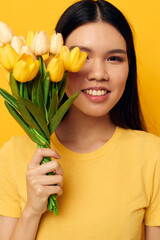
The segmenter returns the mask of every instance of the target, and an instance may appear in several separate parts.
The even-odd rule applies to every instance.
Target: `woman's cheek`
[[[83,88],[84,84],[83,84],[84,82],[84,75],[81,71],[76,73],[68,72],[67,76],[67,80],[66,93],[68,97],[72,96],[74,94],[79,91],[81,91],[84,87]]]

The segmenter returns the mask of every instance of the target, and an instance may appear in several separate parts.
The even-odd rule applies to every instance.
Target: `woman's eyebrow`
[[[70,52],[73,48],[77,47],[82,51],[90,52],[93,51],[89,48],[84,46],[76,46],[78,45],[69,47]]]
[[[126,54],[126,50],[122,49],[112,49],[108,51],[107,50],[107,54],[112,54],[117,53]]]
[[[112,49],[107,51],[107,54],[112,54],[117,53],[126,54],[126,50],[122,49],[118,49],[120,48],[116,49]],[[69,49],[71,50],[76,47],[80,47],[78,48],[82,51],[91,52],[93,51],[89,48],[84,46],[71,46]]]

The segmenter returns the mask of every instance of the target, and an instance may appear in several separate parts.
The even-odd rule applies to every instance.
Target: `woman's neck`
[[[67,115],[57,128],[56,130],[56,134],[62,144],[71,150],[76,152],[83,153],[94,151],[96,150],[106,143],[112,136],[115,130],[116,126],[111,122],[109,114],[104,116],[98,117],[89,116],[82,113],[72,108],[72,110],[70,109]]]

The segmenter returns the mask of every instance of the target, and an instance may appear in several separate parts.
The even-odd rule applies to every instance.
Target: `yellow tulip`
[[[26,38],[26,44],[30,46],[30,48],[34,37],[34,32],[30,30],[30,32],[29,30]]]
[[[39,69],[40,63],[38,60],[34,61],[33,62],[33,58],[30,55],[22,54],[20,58],[18,60],[13,69],[13,75],[16,80],[20,82],[27,82],[33,80],[37,74]]]
[[[70,67],[69,71],[73,72],[77,72],[80,71],[80,70],[84,64],[86,60],[87,56],[87,53],[84,52],[80,53],[80,49],[77,47],[76,47],[71,51],[70,56]]]
[[[37,31],[33,39],[31,46],[32,51],[33,51],[36,56],[38,55],[42,55],[45,54],[49,52],[49,40],[47,34],[46,35],[45,31],[41,31],[38,33]]]
[[[77,47],[76,47],[70,52],[69,53],[69,48],[67,46],[63,46],[61,49],[60,53],[60,57],[63,59],[65,67],[65,71],[66,70],[73,72],[77,72],[81,69],[85,62],[87,55],[85,52],[80,53],[80,49]]]
[[[0,43],[0,47],[3,47],[4,44],[1,40]]]
[[[55,55],[59,54],[61,49],[63,45],[63,38],[61,33],[56,33],[56,31],[54,31],[50,39],[50,53],[54,55]]]
[[[8,71],[0,64],[0,75],[9,83],[10,72]]]
[[[25,45],[26,40],[25,40],[24,36],[13,36],[11,43],[11,45],[19,55],[20,53],[21,48],[24,44]]]
[[[11,28],[5,23],[1,21],[0,22],[0,41],[4,43],[10,43],[12,39],[12,38],[14,35],[14,34]]]
[[[58,82],[62,80],[64,73],[65,69],[64,68],[64,63],[62,59],[61,60],[60,56],[56,56],[52,58],[47,67],[47,71],[49,71],[51,81],[56,82]]]
[[[1,47],[0,48],[0,62],[4,68],[8,70],[8,71],[12,70],[18,58],[18,54],[17,53],[10,45],[11,44],[6,44]]]
[[[32,51],[29,45],[23,45],[20,50],[20,54],[18,55],[22,55],[24,53],[27,55],[31,55],[34,61],[36,60],[36,57]]]
[[[61,49],[60,53],[60,57],[62,58],[64,62],[65,70],[69,70],[70,68],[70,52],[68,47],[67,46],[63,46]]]

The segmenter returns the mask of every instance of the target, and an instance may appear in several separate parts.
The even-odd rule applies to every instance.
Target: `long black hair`
[[[110,112],[110,116],[113,123],[118,126],[124,128],[128,128],[140,130],[144,130],[145,126],[140,106],[140,103],[138,95],[137,78],[137,71],[135,49],[134,47],[132,31],[125,17],[117,8],[107,1],[101,0],[93,1],[95,0],[83,0],[75,3],[68,8],[63,14],[60,18],[57,24],[56,29],[57,32],[61,33],[65,41],[71,32],[78,27],[84,24],[92,22],[103,21],[109,23],[117,29],[125,39],[127,47],[127,54],[129,61],[129,72],[124,92],[122,96],[118,102],[113,108]]]

